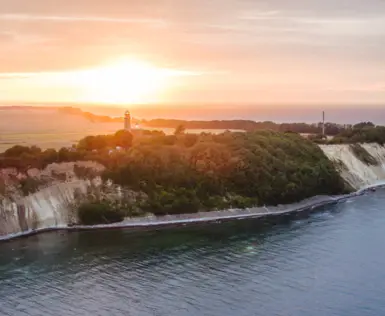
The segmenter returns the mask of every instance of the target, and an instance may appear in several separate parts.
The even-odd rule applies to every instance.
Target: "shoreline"
[[[129,228],[136,229],[163,228],[215,222],[220,222],[246,219],[269,218],[278,216],[293,215],[306,212],[311,211],[324,206],[336,204],[344,202],[349,199],[364,195],[372,189],[385,187],[384,183],[367,186],[367,187],[349,194],[334,196],[315,196],[296,203],[269,207],[256,207],[244,209],[235,209],[187,214],[173,215],[140,217],[134,218],[128,218],[118,223],[89,226],[81,225],[48,227],[4,236],[0,236],[0,242],[8,241],[19,238],[23,238],[34,235],[48,232],[59,231],[73,232],[97,230],[127,229]]]

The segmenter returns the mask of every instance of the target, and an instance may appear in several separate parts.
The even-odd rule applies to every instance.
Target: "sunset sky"
[[[367,103],[385,104],[385,0],[264,0],[68,0],[64,1],[42,0],[0,0],[0,101],[62,102],[151,103],[192,103],[196,102],[219,103]]]

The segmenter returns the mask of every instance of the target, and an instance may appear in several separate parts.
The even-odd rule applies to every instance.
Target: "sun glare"
[[[105,66],[79,72],[76,75],[77,85],[81,88],[83,100],[89,102],[122,104],[129,103],[144,103],[157,101],[158,96],[170,85],[170,77],[177,75],[177,72],[171,71],[167,69],[158,68],[150,64],[136,60],[121,60]]]

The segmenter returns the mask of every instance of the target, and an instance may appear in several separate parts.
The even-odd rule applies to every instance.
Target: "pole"
[[[325,136],[325,111],[323,111],[322,114],[322,135]]]

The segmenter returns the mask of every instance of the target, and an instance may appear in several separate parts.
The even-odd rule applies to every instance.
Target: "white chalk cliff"
[[[385,179],[385,147],[375,144],[364,144],[360,145],[379,163],[376,165],[369,165],[359,159],[353,152],[350,145],[342,144],[340,145],[324,145],[320,146],[327,157],[335,163],[343,179],[355,189],[357,190],[367,186],[382,183]]]
[[[15,235],[41,229],[65,227],[76,219],[75,213],[73,207],[76,197],[76,193],[87,194],[87,188],[91,185],[91,181],[77,179],[74,172],[74,166],[86,167],[101,171],[104,167],[93,162],[74,162],[72,163],[53,164],[42,170],[32,169],[28,171],[29,176],[33,176],[37,179],[50,178],[51,180],[46,186],[41,188],[35,193],[23,197],[17,194],[10,194],[0,197],[0,240],[2,236]],[[12,188],[13,193],[17,191],[12,183],[6,181],[15,178],[20,178],[16,170],[11,169],[5,170],[3,168],[1,175],[3,180],[5,179],[6,187]],[[65,176],[68,181],[57,181],[52,178],[55,173],[59,173]]]
[[[5,235],[11,235],[34,230],[41,229],[61,227],[65,227],[70,223],[73,216],[73,212],[71,212],[71,205],[74,201],[75,192],[79,191],[85,194],[87,190],[88,182],[83,180],[72,180],[74,181],[58,183],[42,189],[35,193],[19,199],[15,202],[8,199],[2,199],[0,206],[0,236]]]

